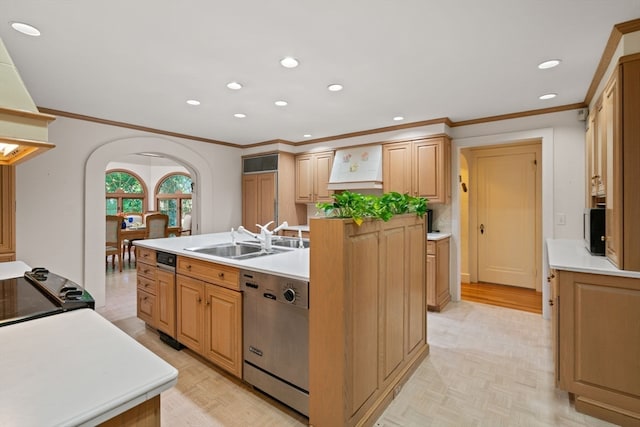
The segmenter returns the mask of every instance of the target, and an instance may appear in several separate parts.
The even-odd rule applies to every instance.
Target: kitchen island
[[[623,426],[640,426],[640,272],[618,269],[603,256],[591,256],[581,240],[548,239],[546,243],[550,270],[552,324],[556,387],[568,391],[577,411]]]
[[[91,309],[81,309],[0,328],[0,340],[3,344],[0,354],[0,376],[4,385],[0,388],[0,425],[28,427],[53,426],[93,426],[103,423],[107,425],[160,425],[160,393],[177,383],[178,371]]]

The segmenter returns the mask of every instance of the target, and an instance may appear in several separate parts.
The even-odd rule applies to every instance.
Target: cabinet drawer
[[[177,273],[181,274],[219,285],[231,289],[240,290],[239,283],[239,271],[232,267],[225,266],[202,260],[179,256],[177,262]]]
[[[431,255],[435,255],[436,253],[436,242],[434,241],[427,241],[427,245],[426,250],[427,254]]]
[[[141,247],[137,247],[136,250],[136,255],[138,259],[137,258],[138,261],[155,265],[156,261],[156,250]]]
[[[155,265],[152,265],[141,262],[138,262],[136,267],[137,269],[137,273],[138,277],[142,276],[147,278],[153,281],[155,281],[156,277],[156,269]],[[155,253],[154,256],[155,258]]]
[[[157,283],[155,280],[142,276],[137,276],[137,289],[144,291],[153,295],[157,295]]]
[[[154,327],[158,326],[156,324],[157,309],[156,302],[157,304],[156,296],[146,292],[138,290],[137,295],[137,317],[142,320],[150,326]]]

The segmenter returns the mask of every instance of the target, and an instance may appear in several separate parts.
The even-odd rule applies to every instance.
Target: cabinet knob
[[[606,236],[601,236],[601,241],[604,241],[602,242],[606,241]]]
[[[553,299],[549,299],[549,301],[548,301],[550,306],[553,306],[554,304]]]
[[[224,279],[224,274],[223,272],[219,272],[218,275],[218,277],[222,279],[223,277]]]
[[[186,269],[190,271],[192,267],[189,263],[186,267]]]
[[[202,302],[202,298],[199,296],[197,300],[198,303],[201,303]]]

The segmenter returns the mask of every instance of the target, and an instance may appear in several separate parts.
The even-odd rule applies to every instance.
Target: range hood
[[[55,116],[40,113],[37,108],[18,73],[12,60],[1,39],[0,40],[0,165],[14,165],[56,146],[48,142],[48,124],[55,119]]]
[[[340,149],[336,151],[328,187],[329,190],[379,189],[382,188],[382,145],[373,145],[369,146],[352,147],[345,149]]]

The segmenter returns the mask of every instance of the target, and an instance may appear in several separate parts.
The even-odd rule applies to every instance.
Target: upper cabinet
[[[606,255],[619,269],[640,271],[640,223],[637,219],[640,215],[640,198],[638,194],[637,185],[640,180],[640,122],[637,118],[640,113],[640,53],[621,57],[600,98],[596,103],[595,113],[591,117],[587,134],[587,169],[594,177],[600,175],[604,177],[602,184],[596,179],[597,185],[589,183],[591,196],[586,205],[593,207],[597,204],[606,206]]]
[[[333,191],[327,189],[333,163],[334,154],[331,150],[327,152],[323,152],[302,154],[295,157],[295,203],[331,202]]]
[[[451,198],[450,167],[451,162],[450,147],[450,140],[447,135],[408,142],[391,143],[383,145],[383,189],[384,193],[393,191],[414,196],[426,197],[430,203],[449,203]]]
[[[15,166],[0,166],[0,258],[0,262],[15,260]]]
[[[243,158],[242,195],[242,225],[247,229],[256,233],[260,231],[255,224],[265,224],[272,220],[277,224],[287,221],[291,225],[297,225],[306,223],[306,207],[295,204],[295,160],[293,154],[281,152],[267,155],[249,157]]]

